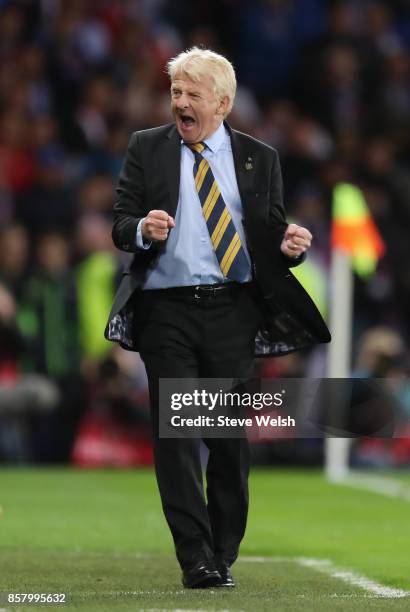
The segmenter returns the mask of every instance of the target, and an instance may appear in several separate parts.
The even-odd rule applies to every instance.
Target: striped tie
[[[249,264],[231,216],[223,198],[208,162],[201,154],[205,148],[204,143],[186,145],[194,152],[195,160],[193,171],[196,189],[198,193],[201,205],[216,256],[218,260],[223,275],[233,281],[244,282],[249,271]]]

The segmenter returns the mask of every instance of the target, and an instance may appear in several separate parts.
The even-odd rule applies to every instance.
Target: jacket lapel
[[[166,136],[161,152],[161,167],[164,171],[168,187],[170,197],[169,204],[167,211],[174,218],[176,211],[179,197],[180,179],[181,151],[181,138],[174,124],[172,125]]]
[[[240,137],[240,133],[234,130],[225,121],[225,125],[230,135],[236,176],[245,216],[248,216],[251,209],[251,204],[254,200],[255,178],[255,174],[257,166],[257,154],[248,140],[245,144]]]

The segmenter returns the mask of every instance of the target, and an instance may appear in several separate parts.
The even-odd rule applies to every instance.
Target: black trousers
[[[244,438],[224,439],[203,439],[210,452],[206,472],[206,498],[204,492],[199,439],[175,439],[159,438],[158,430],[159,378],[183,378],[244,377],[251,374],[254,348],[254,340],[261,316],[253,295],[251,284],[237,286],[230,290],[215,291],[213,295],[197,298],[181,294],[176,290],[143,291],[136,306],[139,325],[138,342],[148,377],[152,419],[156,475],[164,513],[173,537],[178,560],[182,568],[191,566],[199,556],[224,561],[230,564],[236,559],[245,530],[248,510],[248,480],[250,457],[248,441]]]

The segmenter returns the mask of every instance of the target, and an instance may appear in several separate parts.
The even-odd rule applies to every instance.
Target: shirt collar
[[[223,121],[218,128],[210,137],[203,141],[209,150],[213,153],[217,153],[221,148],[224,149],[231,150],[230,145],[230,137],[228,132],[224,125]],[[185,144],[181,138],[181,145]]]
[[[218,128],[211,136],[204,140],[204,144],[214,153],[218,152],[225,140],[226,136],[226,130],[223,121]]]

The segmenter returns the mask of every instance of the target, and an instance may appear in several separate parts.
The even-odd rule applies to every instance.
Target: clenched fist
[[[167,212],[160,210],[151,210],[142,222],[141,232],[145,241],[164,241],[168,237],[169,229],[175,227],[175,221]]]
[[[289,257],[297,257],[308,250],[311,245],[312,235],[306,228],[293,224],[289,224],[286,231],[280,247],[282,252]]]

